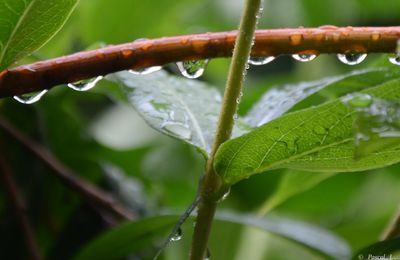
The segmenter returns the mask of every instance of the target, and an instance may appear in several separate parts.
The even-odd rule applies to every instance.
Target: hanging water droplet
[[[318,135],[324,135],[328,132],[327,131],[324,127],[320,126],[316,126],[315,128],[314,126],[313,132]]]
[[[173,242],[180,241],[182,238],[183,237],[183,233],[181,228],[179,228],[176,233],[172,236],[170,240]]]
[[[87,80],[83,80],[73,83],[71,83],[67,84],[68,87],[74,90],[79,91],[87,91],[95,87],[98,82],[103,79],[103,76],[102,76],[95,77],[97,78]]]
[[[296,54],[292,55],[293,58],[298,61],[302,62],[306,62],[314,60],[314,59],[318,56],[314,54]]]
[[[395,55],[391,57],[389,57],[389,61],[393,64],[395,65],[399,65],[400,67],[400,54],[396,54],[398,55]]]
[[[145,69],[133,70],[129,70],[130,73],[137,75],[145,75],[158,71],[162,69],[162,66],[152,66],[154,67],[143,68]]]
[[[222,202],[223,201],[229,196],[230,192],[230,188],[229,188],[218,201],[218,202]]]
[[[14,99],[23,104],[32,104],[39,101],[43,96],[43,95],[47,93],[49,91],[46,89],[39,92],[35,92],[21,95],[17,96],[13,96]]]
[[[370,107],[373,101],[373,100],[372,96],[368,94],[357,93],[348,96],[344,98],[344,102],[351,106],[355,108],[365,108]]]
[[[208,63],[208,62],[207,58],[206,60],[199,60],[187,61],[177,62],[176,64],[178,68],[183,76],[190,79],[194,79],[198,78],[203,75],[203,74]]]
[[[161,128],[175,136],[182,139],[189,140],[190,140],[192,136],[192,132],[187,124],[185,124],[174,122],[166,122],[162,124]]]
[[[254,65],[264,65],[273,61],[276,58],[273,56],[268,56],[264,57],[250,57],[250,59],[248,61],[249,64]]]
[[[337,54],[338,59],[343,63],[349,65],[355,65],[359,64],[363,61],[364,61],[367,56],[367,54],[365,53],[349,53],[345,54]]]
[[[238,118],[238,116],[237,111],[233,116],[233,120],[235,120],[235,122]]]

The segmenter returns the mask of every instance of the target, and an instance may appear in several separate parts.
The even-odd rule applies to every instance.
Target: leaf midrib
[[[207,145],[204,137],[202,133],[202,130],[196,118],[190,109],[180,97],[180,96],[174,93],[175,92],[170,92],[181,104],[182,106],[187,112],[191,121],[193,124],[193,126],[199,137],[199,138],[204,150],[207,151]]]
[[[5,45],[3,45],[3,49],[0,58],[0,67],[2,67],[3,61],[5,54],[7,51],[8,47],[14,36],[19,29],[22,22],[25,18],[34,4],[35,2],[36,4],[37,0],[32,0],[27,6],[23,12],[20,18],[14,28],[12,32]]]
[[[330,110],[331,108],[327,108],[326,111],[321,111],[312,117],[308,118],[307,120],[302,122],[298,125],[283,135],[271,145],[270,149],[266,153],[266,154],[260,162],[257,168],[252,173],[255,174],[274,169],[279,168],[277,167],[300,157],[330,148],[330,147],[346,143],[353,140],[353,138],[348,138],[335,142],[325,145],[324,146],[320,145],[313,149],[305,151],[305,152],[294,155],[281,160],[279,160],[264,167],[261,167],[265,159],[268,155],[270,150],[272,150],[273,146],[281,140],[285,136],[293,131],[306,122],[311,120],[320,114]],[[228,168],[230,167],[231,163],[237,155],[240,152],[250,139],[248,138],[238,149],[235,153],[231,158],[223,175],[225,176]],[[334,125],[336,127],[337,123],[343,121],[346,117],[350,116],[355,113],[355,111],[348,113],[338,120]],[[324,138],[325,139],[326,135]]]

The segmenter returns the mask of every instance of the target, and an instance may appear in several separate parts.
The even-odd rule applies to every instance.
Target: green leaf
[[[321,254],[337,259],[348,259],[351,253],[348,244],[336,235],[326,230],[306,223],[287,219],[280,216],[270,216],[266,218],[262,218],[252,215],[246,215],[228,212],[218,212],[215,219],[219,221],[252,226],[288,239],[305,246]],[[133,222],[123,224],[101,235],[82,249],[74,259],[95,259],[99,260],[104,259],[119,259],[149,246],[158,238],[163,234],[166,229],[171,228],[179,215],[169,215],[167,216],[153,217]]]
[[[0,3],[0,69],[4,69],[20,58],[28,55],[43,45],[60,29],[69,16],[79,0],[2,0]]]
[[[391,253],[399,252],[400,248],[400,237],[397,237],[392,239],[378,242],[371,245],[361,250],[355,254],[354,255],[352,259],[356,260],[363,259],[396,259],[395,257],[393,258],[390,257]],[[371,258],[372,255],[375,258]]]
[[[130,254],[151,246],[152,244],[157,238],[161,238],[174,224],[177,220],[178,216],[161,216],[157,217],[153,217],[133,222],[127,222],[109,231],[107,231],[84,247],[74,258],[76,260],[96,259],[98,260],[119,259]]]
[[[149,75],[137,75],[127,72],[122,72],[116,73],[114,79],[124,87],[131,103],[151,127],[163,133],[186,142],[199,148],[204,152],[210,152],[212,145],[222,99],[220,93],[214,88],[200,81],[169,75],[164,71],[160,71]],[[238,136],[246,131],[246,125],[240,122],[234,131],[234,135]]]
[[[219,221],[231,222],[248,226],[252,226],[279,236],[283,237],[307,247],[323,255],[336,259],[348,259],[351,254],[351,250],[346,242],[334,234],[329,231],[313,225],[306,223],[285,218],[281,216],[275,216],[271,215],[265,218],[261,218],[257,216],[245,214],[240,214],[228,212],[217,212],[215,219]]]
[[[345,102],[356,110],[356,116],[354,124],[356,143],[355,158],[357,159],[374,152],[400,144],[400,106],[399,102],[391,102],[377,98],[367,94],[357,94],[355,95],[350,95],[346,98]]]
[[[227,185],[231,185],[254,174],[277,168],[287,168],[310,171],[329,172],[344,172],[359,171],[383,167],[400,161],[400,146],[395,146],[374,152],[358,160],[354,159],[355,146],[353,135],[353,127],[356,111],[345,104],[341,98],[319,106],[287,114],[256,129],[248,134],[224,143],[217,152],[214,164],[216,171],[220,174]],[[400,101],[400,80],[393,80],[377,87],[368,89],[362,92],[390,101]]]
[[[269,197],[261,207],[258,214],[264,215],[268,212],[282,203],[288,199],[311,188],[315,186],[326,179],[336,174],[337,173],[326,173],[320,174],[309,172],[303,172],[288,170],[283,177],[274,193]]]
[[[245,122],[254,127],[260,126],[282,115],[291,109],[295,105],[310,96],[324,89],[338,92],[342,95],[351,92],[358,91],[364,88],[368,87],[396,78],[400,77],[400,71],[381,68],[376,68],[374,69],[358,70],[350,73],[338,76],[325,78],[321,80],[274,87],[264,94],[244,118]]]

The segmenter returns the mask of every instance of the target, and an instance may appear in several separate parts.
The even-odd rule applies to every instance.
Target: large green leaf
[[[60,29],[76,5],[79,0],[2,0],[0,3],[0,69],[4,69],[17,60],[31,53],[40,47],[45,43]]]
[[[374,69],[358,70],[347,74],[326,78],[316,81],[285,85],[283,86],[274,87],[265,93],[244,118],[247,123],[254,127],[260,126],[282,115],[292,108],[295,105],[310,96],[322,90],[333,91],[341,95],[351,92],[358,91],[364,88],[370,87],[392,79],[400,77],[400,69],[393,70],[386,68],[376,68]]]
[[[131,103],[134,107],[143,117],[149,125],[165,134],[182,140],[199,148],[203,151],[210,152],[212,145],[219,113],[221,104],[221,94],[214,88],[202,82],[198,81],[170,75],[164,71],[160,71],[147,75],[137,75],[127,72],[120,72],[115,74],[114,79],[124,87]],[[246,128],[243,123],[239,123],[240,128],[236,127],[233,134],[237,136],[244,133]]]
[[[354,159],[355,147],[353,133],[353,127],[356,111],[344,103],[343,99],[338,99],[319,106],[291,113],[270,122],[241,137],[229,141],[223,144],[217,153],[214,166],[216,170],[222,177],[227,186],[235,183],[254,174],[263,172],[270,169],[287,168],[310,171],[331,172],[340,172],[359,171],[383,167],[400,161],[400,149],[399,145],[389,147],[369,154],[357,160]],[[400,101],[400,80],[393,80],[377,87],[368,89],[362,92],[389,101]]]
[[[307,247],[321,254],[337,259],[345,259],[349,258],[351,251],[347,243],[333,233],[318,227],[306,223],[275,216],[270,216],[266,218],[262,218],[252,215],[246,215],[229,212],[221,212],[216,215],[216,220],[219,221],[252,226],[288,239]],[[169,215],[165,216],[154,217],[124,224],[103,234],[90,243],[79,252],[75,259],[119,259],[149,246],[154,242],[156,238],[163,234],[166,228],[171,228],[179,215]]]

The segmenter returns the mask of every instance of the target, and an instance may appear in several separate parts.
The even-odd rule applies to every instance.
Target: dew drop
[[[130,73],[137,75],[145,75],[150,74],[154,72],[158,71],[162,69],[162,66],[151,66],[153,67],[148,67],[143,69],[135,70],[129,70]]]
[[[364,61],[367,56],[367,54],[363,53],[349,53],[345,54],[337,54],[338,59],[343,63],[349,65],[356,65]]]
[[[103,79],[103,76],[102,76],[95,77],[97,78],[87,80],[83,80],[73,83],[71,83],[67,84],[68,87],[74,90],[79,91],[87,91],[95,87],[98,82]]]
[[[218,201],[218,202],[222,202],[223,201],[229,196],[230,192],[230,188],[229,188]]]
[[[183,233],[181,228],[180,227],[177,231],[170,239],[172,242],[176,242],[181,240],[183,236]]]
[[[313,132],[318,135],[323,135],[327,133],[327,131],[324,127],[320,126],[316,126],[315,128],[314,126]]]
[[[32,104],[39,101],[43,96],[43,95],[47,93],[49,91],[46,89],[39,92],[37,92],[29,93],[17,96],[13,96],[14,99],[23,104]]]
[[[207,58],[206,60],[201,60],[185,61],[177,62],[176,64],[178,68],[183,76],[190,79],[194,79],[198,78],[203,75],[203,74],[208,63],[208,62]]]
[[[398,55],[394,55],[393,57],[389,57],[389,61],[393,64],[395,65],[399,65],[400,67],[400,54],[396,54]]]
[[[293,58],[298,61],[302,62],[306,62],[314,60],[314,59],[318,56],[314,54],[296,54],[292,55]]]
[[[293,46],[297,45],[301,44],[301,43],[303,40],[303,35],[299,33],[297,33],[290,35],[289,38],[291,45],[295,45]]]
[[[192,136],[192,133],[188,125],[186,124],[179,123],[175,122],[166,122],[162,124],[161,128],[175,136],[186,140],[190,140]]]
[[[368,94],[357,93],[357,94],[350,95],[343,101],[346,103],[351,106],[355,108],[365,108],[370,107],[373,101],[372,96]]]
[[[268,56],[264,57],[250,57],[249,61],[248,62],[249,64],[254,65],[264,65],[273,61],[276,58],[273,56]]]

